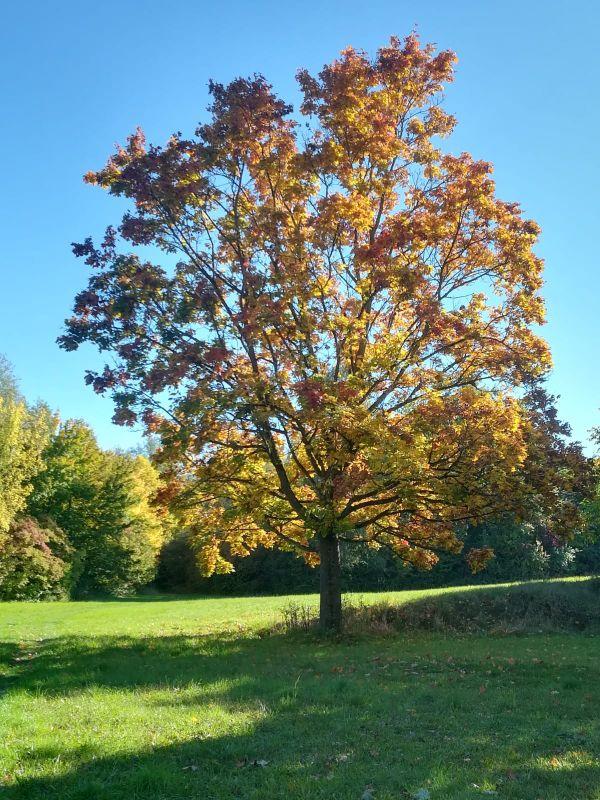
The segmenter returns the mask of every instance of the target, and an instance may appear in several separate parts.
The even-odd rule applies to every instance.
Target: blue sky
[[[70,253],[70,242],[98,233],[117,218],[115,201],[81,182],[82,173],[101,165],[115,144],[140,124],[151,140],[161,142],[175,129],[188,134],[205,115],[208,79],[224,80],[261,71],[288,100],[297,100],[294,74],[300,66],[315,70],[349,44],[373,51],[393,34],[404,35],[416,26],[422,38],[459,53],[457,80],[448,92],[445,107],[460,119],[450,147],[494,162],[499,196],[519,202],[544,229],[538,251],[546,260],[547,337],[556,363],[549,387],[561,397],[559,410],[581,440],[600,422],[600,373],[597,367],[600,289],[596,236],[599,228],[600,153],[598,149],[600,65],[600,5],[594,2],[448,0],[393,0],[208,2],[143,0],[55,2],[6,3],[0,35],[0,80],[2,92],[0,226],[0,349],[13,363],[24,392],[31,401],[41,397],[65,417],[81,417],[93,425],[102,446],[130,447],[138,441],[137,433],[111,425],[111,400],[95,396],[83,383],[84,369],[99,364],[91,348],[65,354],[54,344],[74,295],[85,283],[85,271]]]

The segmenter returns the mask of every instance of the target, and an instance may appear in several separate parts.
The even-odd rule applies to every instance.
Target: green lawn
[[[80,800],[212,800],[329,799],[402,800],[426,789],[432,800],[482,798],[600,800],[600,636],[579,634],[453,637],[424,633],[332,643],[301,635],[258,636],[258,630],[276,619],[290,598],[200,599],[145,598],[131,601],[0,605],[0,798]],[[405,602],[432,593],[408,591],[393,598]]]

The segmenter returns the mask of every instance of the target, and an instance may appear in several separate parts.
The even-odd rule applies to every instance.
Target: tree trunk
[[[323,631],[332,632],[340,631],[342,626],[341,587],[341,575],[339,542],[336,536],[319,536],[320,568],[320,626]]]

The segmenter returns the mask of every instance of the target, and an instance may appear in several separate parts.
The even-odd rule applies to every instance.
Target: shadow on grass
[[[326,733],[338,721],[333,714],[316,719],[309,714],[299,731],[311,740],[310,746],[279,719],[258,725],[251,734],[228,734],[205,741],[197,739],[174,745],[141,749],[133,753],[99,758],[86,747],[76,749],[61,767],[61,775],[28,778],[1,793],[11,800],[178,800],[243,798],[249,800],[343,800],[364,797],[367,791],[378,800],[406,800],[417,796],[420,789],[428,787],[432,800],[474,800],[492,796],[520,800],[539,798],[558,800],[576,797],[585,800],[596,799],[600,784],[597,765],[572,766],[568,763],[558,768],[532,766],[522,769],[514,764],[519,758],[553,760],[552,752],[530,739],[506,752],[495,753],[495,768],[467,769],[465,764],[453,764],[451,754],[423,742],[417,743],[408,755],[404,748],[388,753],[391,760],[383,764],[380,759],[359,751],[354,741],[344,743],[351,752],[337,753]],[[36,755],[51,763],[66,757],[59,747]],[[273,743],[284,734],[287,744],[274,747]],[[473,739],[467,735],[464,744],[473,745]]]
[[[402,800],[427,787],[433,799],[473,800],[491,792],[512,800],[528,798],[596,798],[600,796],[599,658],[600,639],[582,636],[487,639],[481,637],[445,638],[434,636],[374,638],[337,643],[296,636],[230,636],[210,634],[138,638],[121,636],[52,638],[24,650],[3,644],[0,653],[6,672],[3,699],[31,717],[42,702],[40,718],[66,708],[80,739],[61,741],[62,716],[55,731],[20,744],[18,765],[8,771],[0,795],[8,800],[231,800],[335,800],[360,800],[368,786],[375,800]],[[90,707],[103,715],[93,736],[87,730]],[[118,733],[127,722],[130,732]],[[13,729],[9,739],[20,739]]]
[[[164,593],[165,594],[151,592],[139,594],[119,597],[112,595],[88,595],[76,598],[75,602],[80,603],[107,603],[130,604],[140,604],[158,602],[199,600],[216,599],[220,599],[218,596],[194,594]]]

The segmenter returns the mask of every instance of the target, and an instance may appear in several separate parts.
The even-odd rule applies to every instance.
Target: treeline
[[[43,404],[30,405],[20,394],[8,364],[0,360],[0,600],[80,598],[104,595],[127,596],[149,586],[168,592],[215,594],[247,594],[305,592],[318,590],[318,572],[290,552],[260,548],[243,558],[234,557],[235,572],[203,578],[199,558],[197,532],[177,523],[178,513],[164,498],[170,497],[156,466],[144,455],[102,450],[89,427],[80,420],[61,421]],[[357,545],[342,547],[343,590],[384,590],[505,581],[600,572],[600,494],[597,489],[595,498],[581,501],[586,525],[568,543],[555,538],[541,508],[527,523],[504,517],[462,531],[466,549],[491,547],[496,554],[485,570],[473,576],[462,556],[443,552],[434,570],[424,572],[404,564],[386,550]]]
[[[465,549],[489,547],[494,550],[494,557],[483,571],[473,575],[462,555],[442,552],[438,564],[430,571],[419,570],[403,563],[388,550],[356,545],[341,547],[343,591],[376,591],[513,581],[600,573],[600,545],[596,541],[594,521],[599,518],[600,507],[594,502],[586,504],[588,527],[568,543],[559,543],[547,532],[543,524],[522,523],[507,517],[469,528],[464,537]],[[194,536],[184,531],[177,534],[163,546],[159,560],[157,586],[163,591],[184,593],[241,595],[318,592],[319,574],[292,553],[261,548],[243,558],[233,558],[236,572],[204,578],[194,559]]]
[[[159,486],[159,474],[146,456],[101,450],[91,429],[82,421],[70,420],[62,423],[44,404],[29,406],[18,390],[9,366],[3,361],[0,365],[0,600],[84,597],[102,594],[121,595],[131,594],[154,580],[160,551],[170,533],[168,512],[152,501]]]

